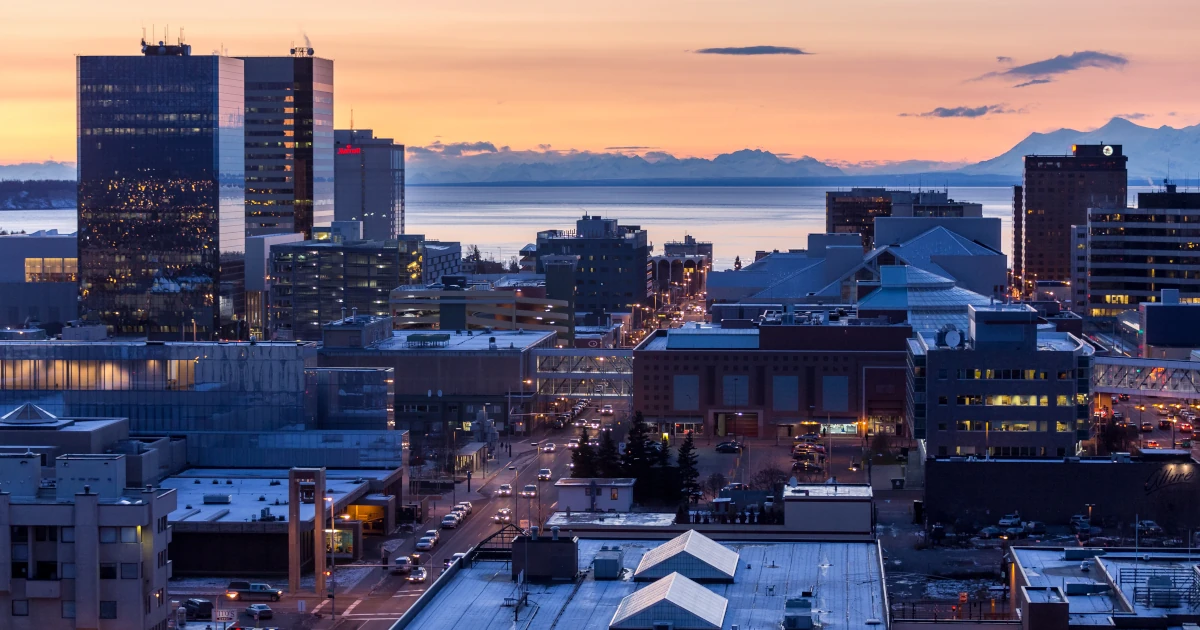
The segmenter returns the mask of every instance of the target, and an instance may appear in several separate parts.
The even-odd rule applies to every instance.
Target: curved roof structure
[[[733,582],[740,554],[693,530],[689,531],[647,552],[642,558],[634,574],[634,581],[645,581],[658,579],[677,572],[692,580],[714,582]]]
[[[0,418],[0,423],[7,424],[32,425],[37,425],[56,424],[60,422],[59,418],[36,405],[29,403],[25,403]]]
[[[674,630],[721,630],[729,600],[680,574],[674,572],[623,598],[609,625],[610,630],[651,630],[658,623],[669,622]]]

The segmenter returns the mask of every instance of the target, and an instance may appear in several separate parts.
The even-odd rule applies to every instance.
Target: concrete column
[[[312,523],[313,529],[315,592],[322,596],[325,591],[325,563],[326,557],[324,527],[324,517],[328,511],[325,501],[325,468],[294,468],[289,471],[288,563],[289,579],[289,592],[294,595],[299,592],[301,572],[301,534],[305,524],[301,522],[300,516],[302,501],[301,485],[311,483],[314,489],[313,496],[314,513]]]
[[[0,492],[0,550],[11,551],[11,513],[10,494],[6,492]],[[11,593],[11,553],[4,553],[2,557],[9,558],[9,562],[0,562],[0,593]]]
[[[98,515],[98,494],[89,492],[85,494],[75,494],[74,521],[76,541],[74,545],[76,570],[75,589],[76,614],[75,627],[79,630],[97,630],[99,626],[99,573],[100,551]]]

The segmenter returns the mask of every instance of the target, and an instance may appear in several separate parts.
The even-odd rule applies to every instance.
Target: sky
[[[1121,114],[1143,125],[1177,127],[1200,123],[1200,82],[1194,79],[1200,52],[1200,14],[1192,0],[733,0],[543,1],[539,0],[239,1],[56,0],[0,4],[0,163],[75,159],[75,55],[138,55],[142,29],[183,31],[195,54],[280,55],[309,38],[318,55],[335,60],[335,126],[369,128],[411,146],[461,142],[488,142],[516,150],[651,151],[706,158],[748,147],[836,162],[907,160],[978,161],[1001,153],[1033,131],[1094,128]]]

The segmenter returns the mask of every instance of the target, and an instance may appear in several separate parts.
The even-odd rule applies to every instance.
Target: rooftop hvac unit
[[[231,504],[232,500],[232,495],[226,494],[207,494],[203,496],[203,504]]]
[[[624,552],[618,547],[614,547],[602,549],[596,556],[593,562],[593,577],[597,580],[616,580],[620,578],[623,569],[624,559]]]

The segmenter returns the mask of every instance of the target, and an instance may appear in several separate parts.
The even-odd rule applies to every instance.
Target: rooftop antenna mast
[[[351,111],[350,124],[350,130],[353,131],[354,129],[354,111],[352,107]]]

